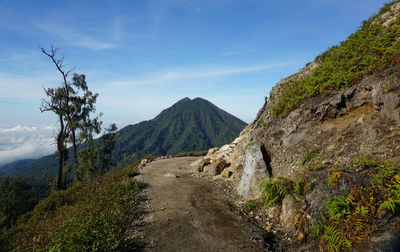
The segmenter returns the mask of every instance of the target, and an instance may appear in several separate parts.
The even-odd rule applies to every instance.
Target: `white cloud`
[[[39,73],[41,72],[34,73],[30,76],[17,75],[0,72],[0,98],[15,99],[40,99],[44,97],[44,93],[43,88],[46,87],[57,85],[60,81],[59,77],[56,72],[48,73]]]
[[[222,54],[211,58],[210,61],[213,61],[228,57],[236,55],[245,54],[255,51],[253,50],[247,50],[243,51],[232,51],[224,53],[222,53]]]
[[[17,126],[10,128],[0,128],[0,135],[1,133],[16,132],[30,132],[37,131],[37,128],[35,126],[29,127],[31,126],[25,126],[17,125]]]
[[[56,126],[50,125],[43,126],[41,125],[19,125],[12,127],[0,127],[0,165],[20,159],[32,158],[36,158],[53,153],[55,151],[54,136],[56,130]]]
[[[38,150],[37,146],[28,143],[28,144],[23,145],[17,147],[13,149],[5,150],[0,151],[0,164],[4,164],[17,160],[29,158],[37,158],[46,153],[44,153],[39,150]]]
[[[118,45],[115,42],[105,41],[87,33],[80,32],[70,27],[63,25],[51,23],[41,23],[34,26],[42,31],[51,35],[62,39],[66,43],[71,45],[83,47],[91,49],[99,50],[110,49],[114,48]],[[117,38],[121,37],[118,30],[113,30],[111,37]],[[119,30],[119,25],[117,21],[114,28]]]
[[[285,63],[269,64],[252,66],[236,67],[223,67],[218,69],[207,67],[209,68],[188,69],[184,69],[172,70],[161,73],[154,73],[150,74],[151,77],[144,78],[135,80],[126,81],[122,81],[111,83],[115,86],[139,86],[157,84],[176,81],[180,80],[193,79],[198,79],[231,75],[258,71],[285,66],[291,64],[291,62],[283,62]]]

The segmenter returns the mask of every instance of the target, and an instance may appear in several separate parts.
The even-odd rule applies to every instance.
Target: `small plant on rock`
[[[262,199],[264,200],[266,209],[275,204],[282,202],[280,201],[286,197],[301,198],[303,193],[304,193],[304,189],[306,182],[303,178],[295,179],[289,179],[280,177],[276,180],[270,180],[264,181],[261,185]]]
[[[330,187],[334,185],[337,185],[338,184],[340,179],[342,176],[342,172],[338,171],[334,171],[328,178],[327,181],[327,186]]]
[[[246,147],[249,147],[255,144],[255,143],[256,142],[252,141],[248,143],[247,142]]]
[[[257,203],[255,202],[248,202],[244,204],[242,208],[244,211],[248,212],[254,209],[257,205]]]
[[[366,155],[357,155],[352,158],[354,167],[358,167],[364,169],[364,170],[373,168],[377,167],[377,165],[375,161],[371,159]]]
[[[309,170],[312,171],[317,171],[323,169],[327,167],[325,164],[322,164],[322,161],[326,159],[325,157],[320,154],[318,149],[314,148],[311,148],[306,154],[305,153],[301,159],[302,164]]]
[[[281,200],[290,194],[290,192],[287,188],[277,181],[275,180],[266,180],[268,181],[264,181],[261,185],[262,199],[264,200],[265,204],[265,208],[267,209],[273,205],[277,203],[281,202]]]
[[[262,129],[264,129],[264,130],[268,128],[268,124],[266,123],[262,120],[258,121],[258,122]]]
[[[313,227],[312,225],[310,236],[313,238],[319,238],[323,232],[324,230],[324,224],[323,226],[324,220],[325,219],[322,215],[323,219],[321,220],[319,220],[315,218],[313,218],[313,223],[314,221]]]
[[[335,226],[325,226],[325,228],[323,237],[328,243],[328,248],[336,252],[338,251],[342,251],[342,249],[351,247],[351,243],[343,233],[338,230]]]

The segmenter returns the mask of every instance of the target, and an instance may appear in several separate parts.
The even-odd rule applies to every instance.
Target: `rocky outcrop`
[[[253,153],[258,147],[248,148],[255,143],[259,146],[263,145],[268,156],[270,168],[270,177],[286,176],[290,178],[303,171],[304,167],[300,161],[302,156],[310,149],[315,148],[320,150],[322,155],[326,157],[327,161],[332,167],[351,168],[352,158],[358,154],[371,154],[376,158],[382,160],[389,160],[395,164],[400,164],[400,79],[391,80],[387,77],[374,75],[364,78],[358,85],[339,91],[331,97],[316,97],[304,103],[284,118],[276,119],[270,116],[268,108],[272,106],[267,100],[264,110],[259,113],[258,120],[249,125],[234,142],[217,149],[212,149],[203,160],[202,166],[204,167],[225,162],[225,168],[232,172],[234,177],[238,182],[246,162],[246,157],[253,155],[246,149],[251,149]],[[264,127],[259,126],[261,121],[268,126]],[[246,194],[249,198],[257,193]],[[219,174],[223,170],[218,170],[214,175]],[[265,173],[269,172],[265,167]]]
[[[309,150],[313,148],[319,149],[322,155],[331,162],[331,166],[344,168],[352,165],[352,157],[358,154],[371,154],[376,158],[383,160],[389,160],[396,164],[400,164],[400,99],[399,92],[400,80],[391,81],[387,78],[375,75],[364,78],[358,85],[339,91],[334,95],[328,98],[320,96],[303,103],[300,107],[291,112],[287,117],[277,120],[268,115],[268,111],[264,111],[259,118],[269,126],[264,129],[253,124],[253,139],[258,142],[264,143],[265,147],[270,154],[273,177],[281,176],[292,177],[305,169],[300,161],[302,156]]]

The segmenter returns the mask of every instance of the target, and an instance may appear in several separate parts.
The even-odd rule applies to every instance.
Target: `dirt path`
[[[142,222],[135,227],[142,238],[142,251],[267,251],[267,245],[268,234],[262,229],[252,224],[233,207],[228,200],[229,188],[209,179],[194,177],[190,174],[191,170],[190,164],[199,158],[188,157],[184,158],[176,158],[156,161],[146,165],[138,178],[148,184],[143,193],[145,197],[141,207],[146,211],[142,216]]]

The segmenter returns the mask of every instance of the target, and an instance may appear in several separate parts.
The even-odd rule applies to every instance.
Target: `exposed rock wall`
[[[232,173],[232,177],[239,182],[246,163],[246,157],[260,156],[261,151],[256,148],[249,148],[255,143],[259,146],[264,146],[269,159],[270,171],[265,168],[265,174],[270,172],[272,177],[284,176],[289,178],[305,170],[300,159],[310,148],[316,148],[328,159],[324,161],[332,167],[343,168],[350,168],[352,157],[358,154],[365,154],[370,155],[379,160],[387,160],[395,164],[400,164],[400,80],[377,75],[373,75],[364,78],[359,84],[339,91],[331,97],[318,96],[304,103],[284,118],[275,119],[270,116],[270,112],[274,99],[267,100],[255,121],[245,128],[240,135],[232,144],[224,146],[219,149],[212,149],[205,158],[204,167],[209,164],[225,162],[224,169],[228,169]],[[257,197],[257,186],[253,185],[245,191],[241,185],[238,192],[247,198]],[[271,92],[271,97],[275,97],[280,91],[280,86],[287,82],[281,81]],[[222,170],[212,174],[219,175]]]

